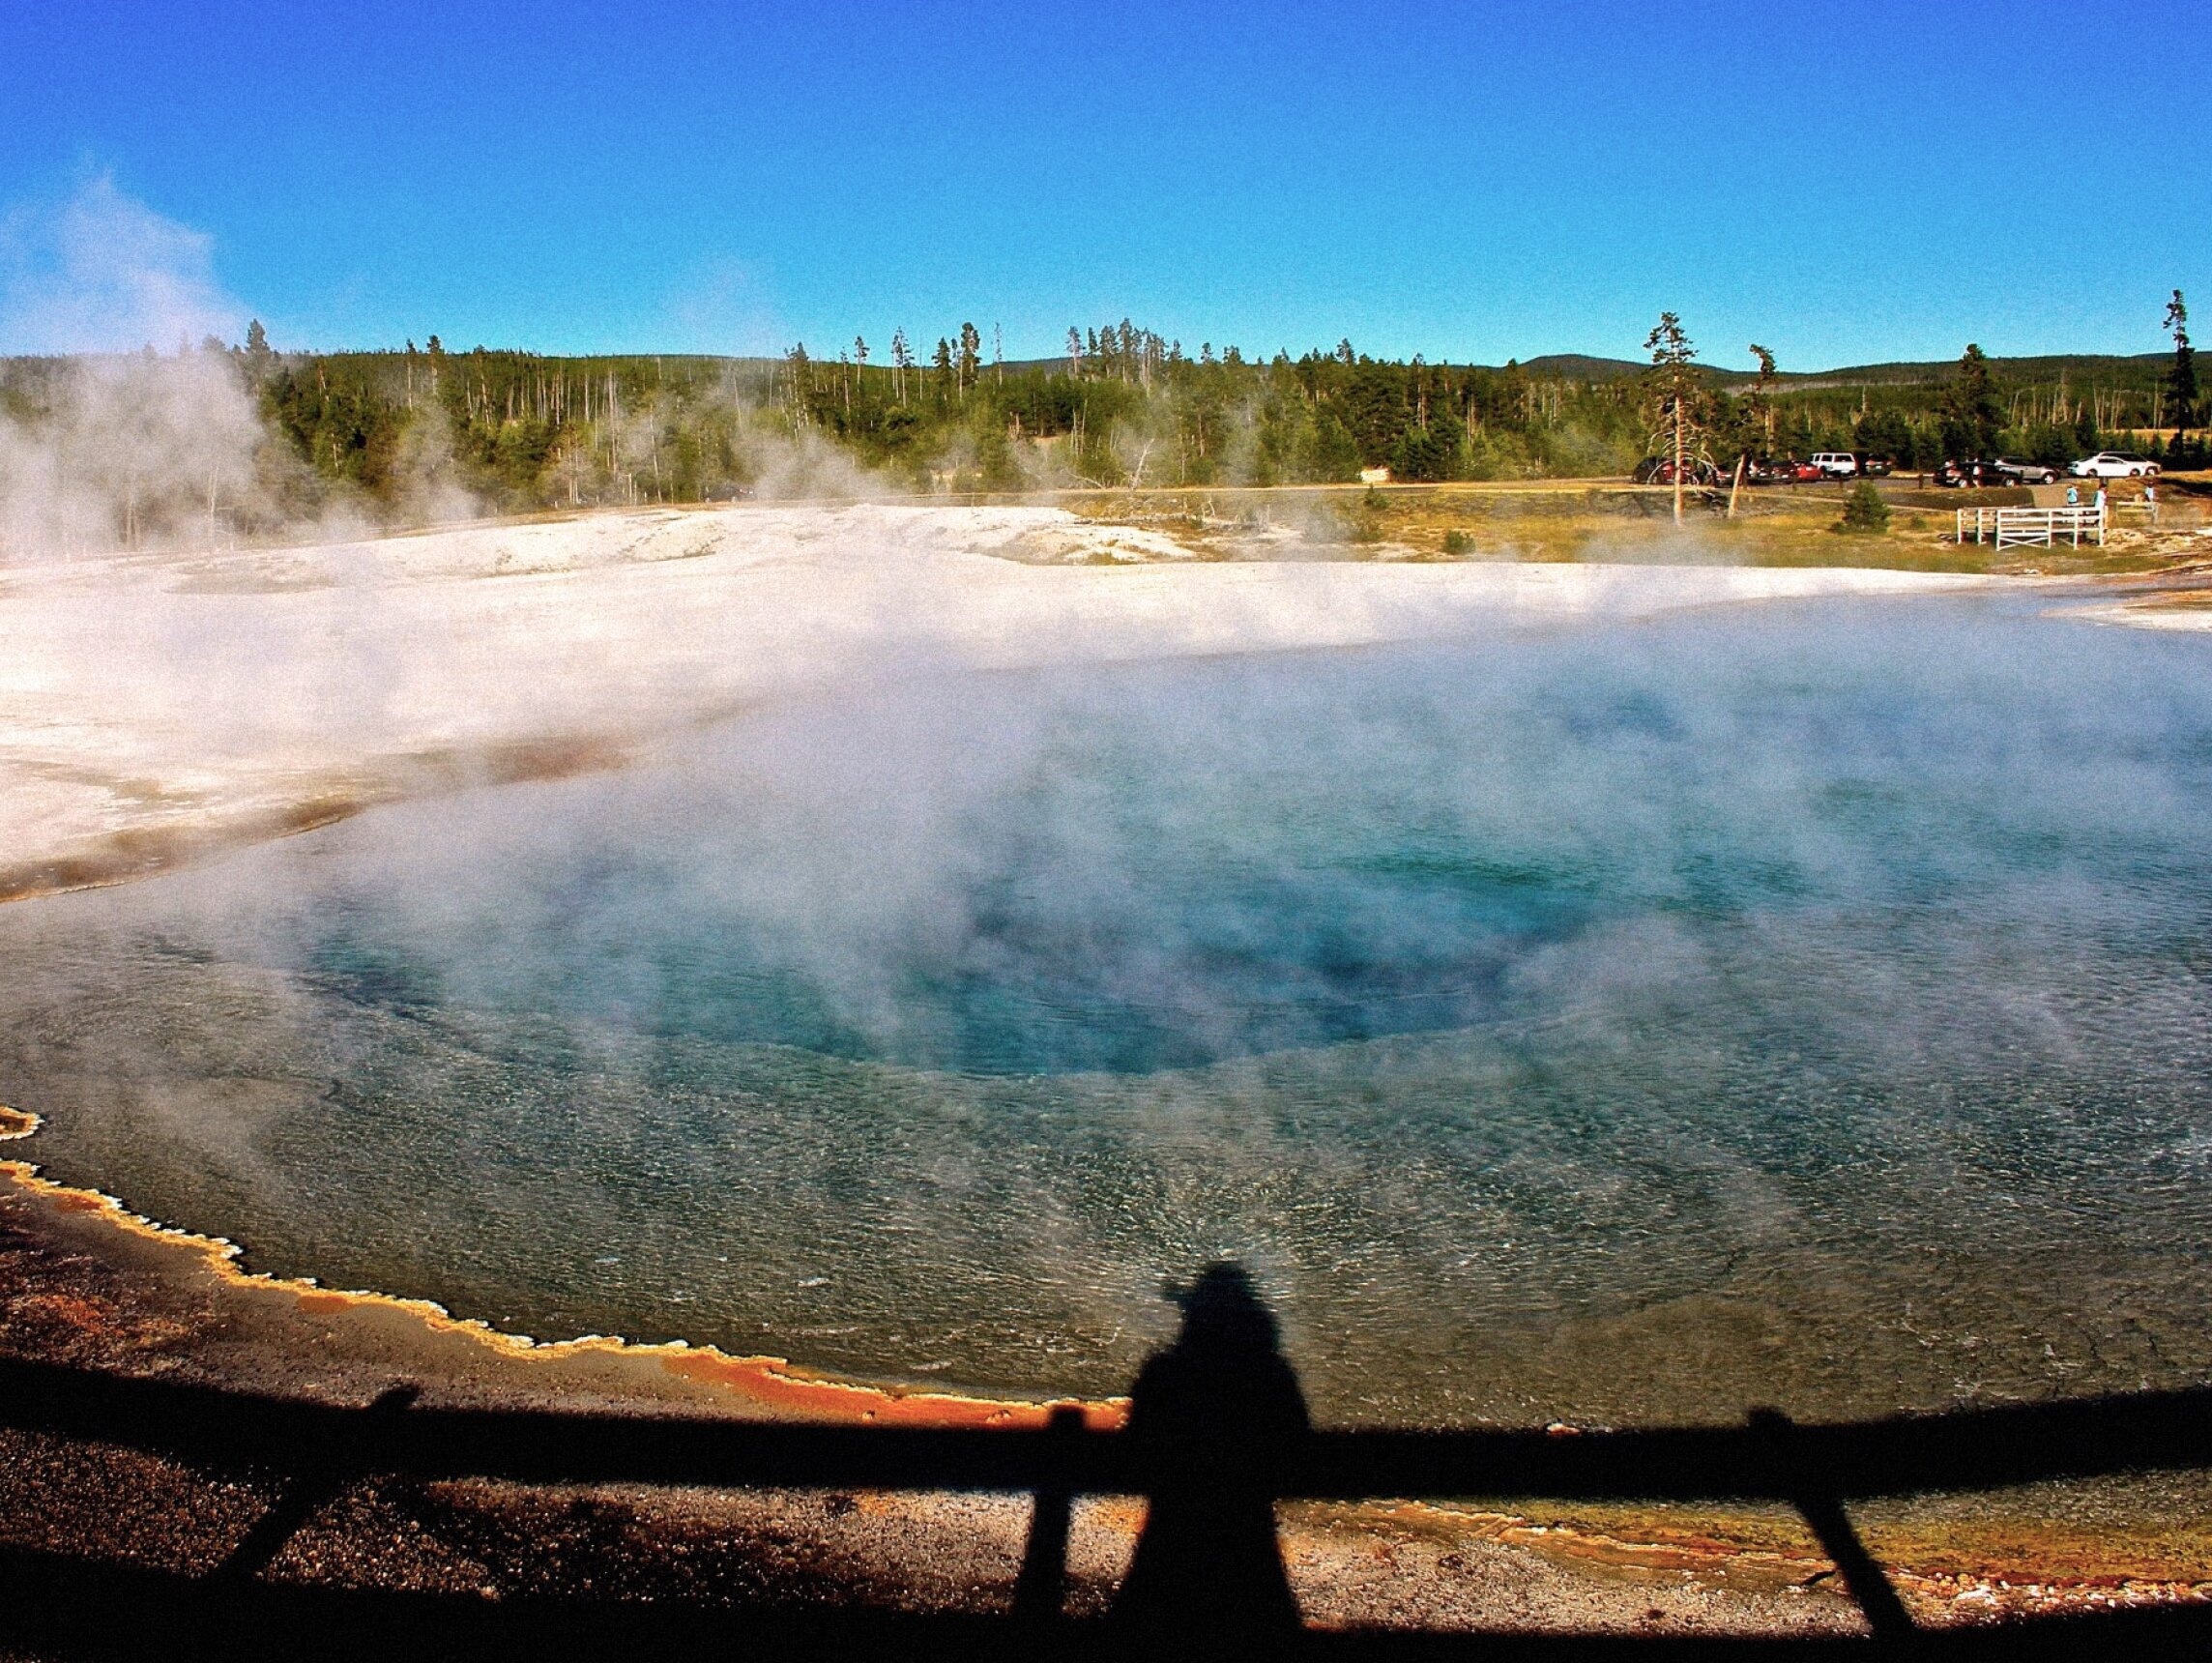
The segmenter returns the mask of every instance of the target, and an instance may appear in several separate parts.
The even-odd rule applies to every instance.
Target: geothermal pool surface
[[[160,1219],[244,1242],[250,1267],[419,1297],[534,1336],[681,1337],[871,1378],[1022,1391],[1114,1392],[1174,1326],[1162,1287],[1217,1256],[1242,1260],[1274,1304],[1319,1417],[1337,1420],[1732,1418],[1756,1402],[1824,1415],[2212,1380],[2212,686],[2201,642],[2049,620],[2006,600],[1857,598],[1393,649],[1028,674],[891,677],[735,721],[635,771],[390,808],[182,876],[1,909],[0,1099],[47,1118],[22,1154]]]

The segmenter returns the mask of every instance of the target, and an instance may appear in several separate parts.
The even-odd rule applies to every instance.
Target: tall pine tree
[[[963,398],[967,390],[975,385],[979,377],[980,358],[980,336],[975,324],[965,321],[960,327],[957,353],[956,387]]]
[[[1993,457],[1997,448],[1997,437],[2004,424],[2004,412],[1993,386],[1988,361],[1978,344],[1969,343],[1961,358],[1957,379],[1944,391],[1941,402],[1943,447],[1949,459],[1956,461]]]
[[[2193,349],[2187,330],[2188,316],[2182,291],[2175,289],[2167,309],[2165,325],[2171,334],[2174,344],[2174,357],[2168,379],[2168,395],[2171,400],[2175,424],[2171,452],[2176,454],[2182,451],[2187,431],[2196,424],[2198,391]]]
[[[1673,516],[1677,525],[1683,520],[1684,479],[1692,452],[1702,435],[1700,400],[1703,388],[1695,365],[1697,353],[1675,313],[1664,312],[1644,345],[1651,355],[1651,365],[1645,381],[1655,404],[1659,437],[1670,445],[1673,463]]]

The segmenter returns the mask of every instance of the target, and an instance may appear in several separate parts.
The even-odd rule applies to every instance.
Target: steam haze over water
[[[1161,1285],[1222,1254],[1252,1266],[1324,1419],[1733,1418],[1754,1402],[1807,1415],[2179,1384],[2212,1372],[2202,1291],[2212,1232],[2212,695],[2196,642],[2050,620],[2008,601],[1857,599],[1404,648],[1050,673],[889,677],[718,728],[648,769],[393,808],[175,878],[1,910],[0,1098],[48,1117],[32,1153],[59,1179],[106,1188],[152,1216],[244,1241],[252,1267],[427,1298],[522,1332],[690,1339],[877,1378],[1031,1391],[1117,1391],[1171,1323]]]

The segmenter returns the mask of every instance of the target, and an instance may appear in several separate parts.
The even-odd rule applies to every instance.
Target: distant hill
[[[2053,382],[2061,378],[2088,380],[2101,376],[2134,382],[2162,372],[2169,361],[2167,354],[2151,353],[2136,355],[2063,355],[2007,358],[1994,357],[1989,361],[1994,374],[2007,381]],[[1946,381],[1958,371],[1956,360],[1919,362],[1895,362],[1806,371],[1781,371],[1780,381],[1794,390],[1811,391],[1825,387],[1913,385]],[[1604,383],[1643,372],[1645,365],[1639,362],[1573,354],[1550,354],[1525,361],[1520,367],[1536,378]],[[1716,383],[1732,387],[1751,383],[1757,376],[1753,370],[1708,365],[1703,366]]]
[[[1990,359],[1993,373],[2006,382],[2052,383],[2063,378],[2085,383],[2099,379],[2144,386],[2170,363],[2168,354],[2150,353],[2135,355],[2054,355]],[[1957,372],[1957,360],[1920,362],[1900,361],[1802,371],[1782,370],[1779,380],[1794,391],[1815,391],[1826,387],[1922,385],[1948,381]],[[1519,367],[1532,379],[1605,384],[1640,374],[1648,366],[1644,362],[1575,353],[1554,353],[1520,361]],[[1703,366],[1716,384],[1732,388],[1753,382],[1756,371],[1706,364]],[[1010,361],[1004,366],[1008,373],[1065,369],[1065,358]]]
[[[1647,366],[1644,363],[1577,354],[1548,354],[1521,362],[1518,367],[1536,379],[1584,381],[1600,384],[1642,373]]]
[[[2061,379],[2147,387],[2165,372],[2171,360],[2167,353],[2130,355],[2057,355],[1990,359],[1993,373],[2005,382],[2053,383]],[[638,353],[519,355],[492,348],[503,357],[528,357],[542,364],[583,368],[656,366],[670,373],[728,372],[763,378],[783,368],[785,358],[687,353]],[[1782,370],[1779,381],[1793,391],[1870,386],[1906,386],[1947,382],[1956,372],[1956,360],[1919,362],[1901,361],[1803,371]],[[1518,367],[1533,379],[1604,385],[1642,373],[1647,366],[1643,361],[1557,352],[1519,362]],[[278,353],[281,362],[399,362],[405,354],[388,348],[327,351],[290,350]],[[1010,360],[983,371],[1016,375],[1065,370],[1065,357]],[[1754,370],[1708,364],[1701,365],[1716,385],[1732,389],[1754,381]],[[27,355],[0,356],[0,366],[54,366],[66,357]],[[125,362],[133,354],[67,355],[88,362]],[[871,370],[888,369],[888,356],[871,356]],[[469,349],[448,350],[450,359],[467,358]],[[833,357],[813,359],[818,365],[834,365]],[[1471,365],[1501,370],[1505,365]]]

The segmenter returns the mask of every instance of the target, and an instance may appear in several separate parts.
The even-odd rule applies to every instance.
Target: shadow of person
[[[1218,1647],[1295,1631],[1300,1622],[1276,1538],[1271,1473],[1274,1464],[1310,1427],[1296,1374],[1277,1347],[1277,1325],[1240,1266],[1216,1262],[1175,1296],[1183,1312],[1182,1326],[1173,1345],[1149,1359],[1135,1380],[1125,1436],[1149,1446],[1159,1479],[1127,1577],[1112,1608],[1115,1624],[1158,1639]]]

